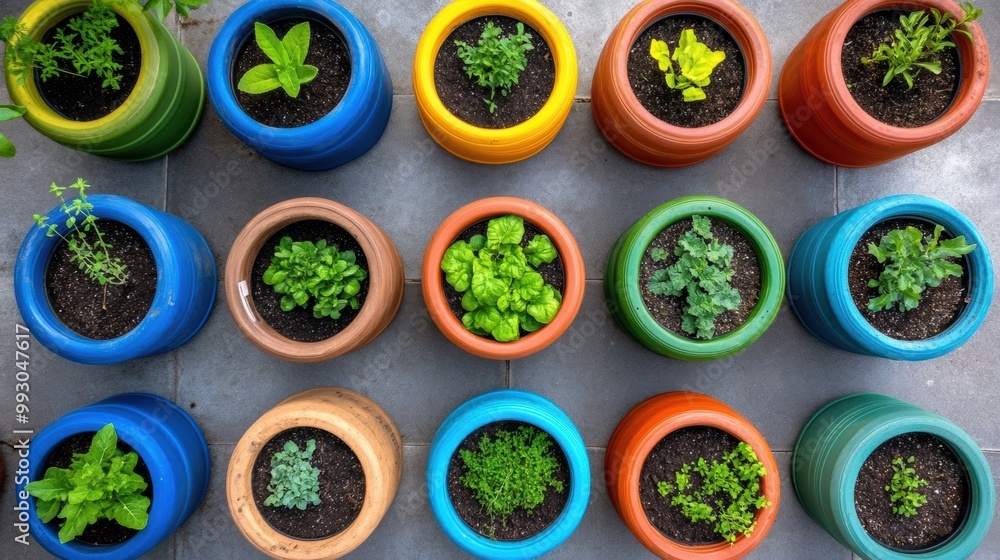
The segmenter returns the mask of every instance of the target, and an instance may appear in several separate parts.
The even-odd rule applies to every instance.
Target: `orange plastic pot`
[[[422,265],[422,293],[431,318],[447,339],[468,352],[484,358],[502,360],[521,358],[535,353],[550,345],[570,327],[582,304],[585,286],[585,271],[583,257],[575,238],[565,224],[550,211],[531,201],[513,197],[495,197],[479,200],[462,207],[446,218],[433,235],[426,249]],[[440,267],[445,252],[464,230],[476,223],[503,215],[518,215],[550,237],[559,254],[564,268],[564,282],[561,307],[552,321],[538,330],[511,342],[499,342],[491,338],[480,337],[468,331],[462,323],[451,311],[444,293],[444,275]]]
[[[988,85],[990,64],[988,44],[981,28],[975,21],[965,28],[975,37],[971,41],[964,35],[954,33],[951,39],[956,44],[960,59],[960,85],[955,100],[942,116],[930,124],[914,128],[901,128],[884,123],[867,114],[854,100],[847,89],[841,66],[843,43],[850,28],[862,17],[877,10],[898,9],[909,11],[936,9],[960,17],[964,11],[952,0],[849,0],[818,22],[792,52],[783,67],[779,82],[779,107],[790,133],[805,150],[823,161],[846,167],[867,167],[882,164],[936,143],[951,135],[968,122],[979,106]]]
[[[730,560],[742,558],[763,541],[776,518],[780,503],[780,481],[778,468],[770,448],[761,433],[741,415],[720,401],[709,396],[690,392],[669,392],[648,399],[631,410],[618,425],[608,445],[605,463],[605,477],[610,498],[617,512],[633,534],[646,548],[661,558],[677,560]],[[758,511],[756,528],[749,537],[741,535],[732,546],[727,542],[708,545],[692,546],[681,544],[666,537],[648,521],[639,496],[640,472],[649,453],[663,437],[679,429],[696,426],[706,426],[719,429],[750,445],[764,466],[767,474],[762,479],[762,493],[772,504]]]
[[[606,42],[595,69],[592,88],[592,108],[597,124],[608,141],[623,154],[638,162],[661,167],[678,167],[694,164],[708,159],[722,151],[750,126],[764,106],[771,83],[772,63],[769,44],[762,28],[746,8],[732,0],[646,0],[633,8],[618,24]],[[684,128],[661,121],[644,108],[630,88],[627,66],[629,52],[636,38],[656,21],[676,14],[694,14],[713,20],[726,29],[739,45],[745,61],[746,77],[743,98],[733,112],[723,120],[708,126],[696,128]]]

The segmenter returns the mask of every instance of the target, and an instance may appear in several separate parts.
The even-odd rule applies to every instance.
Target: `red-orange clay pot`
[[[631,410],[618,425],[608,445],[605,463],[605,475],[610,498],[618,514],[638,540],[648,549],[661,558],[677,560],[731,560],[744,557],[764,540],[776,517],[780,503],[780,481],[778,468],[770,448],[761,433],[742,416],[719,400],[700,394],[688,392],[669,392],[648,399]],[[762,493],[772,503],[757,513],[757,526],[749,537],[740,536],[732,547],[728,542],[709,545],[692,546],[680,544],[666,537],[649,522],[640,500],[639,491],[640,473],[647,456],[656,444],[668,434],[679,429],[694,426],[707,426],[722,430],[751,446],[766,469],[766,474],[762,479]]]
[[[502,360],[521,358],[535,353],[550,345],[570,327],[582,304],[585,287],[585,271],[583,257],[575,238],[565,224],[550,211],[531,201],[513,197],[495,197],[478,200],[462,207],[445,219],[433,235],[426,249],[422,265],[422,291],[430,316],[439,329],[451,342],[470,353],[484,358]],[[451,311],[444,293],[444,275],[440,267],[445,252],[465,229],[479,222],[503,215],[517,215],[546,234],[556,247],[564,268],[563,299],[559,310],[552,321],[538,330],[511,342],[499,342],[491,338],[480,337],[468,331],[462,323]]]
[[[596,66],[592,88],[592,108],[596,122],[607,140],[623,154],[638,162],[661,167],[678,167],[694,164],[708,159],[722,151],[750,126],[764,106],[771,83],[772,62],[769,44],[763,30],[748,10],[732,0],[646,0],[633,8],[618,24],[607,41]],[[634,94],[629,83],[627,68],[629,52],[636,38],[656,21],[675,14],[694,14],[713,20],[727,30],[739,45],[745,61],[746,79],[743,97],[733,113],[717,123],[699,128],[683,128],[661,121],[644,108]]]
[[[974,22],[965,26],[975,40],[954,33],[951,39],[957,46],[961,62],[960,86],[953,104],[939,119],[927,125],[914,128],[895,127],[872,118],[854,101],[847,89],[841,66],[843,43],[850,28],[864,16],[877,10],[894,9],[909,11],[936,9],[960,17],[964,12],[953,0],[849,0],[818,22],[792,52],[783,67],[779,82],[779,106],[790,133],[806,151],[826,162],[846,167],[867,167],[882,164],[936,143],[951,135],[968,122],[979,106],[988,84],[990,63],[988,46],[981,28]]]

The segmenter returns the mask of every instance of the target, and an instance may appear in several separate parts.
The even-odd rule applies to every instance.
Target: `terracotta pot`
[[[354,210],[336,202],[320,198],[299,198],[282,202],[266,209],[251,220],[237,237],[228,255],[225,276],[225,291],[229,308],[239,328],[250,341],[269,355],[297,362],[316,362],[332,358],[360,348],[375,338],[392,320],[400,305],[403,291],[404,275],[400,257],[390,238],[375,224]],[[329,339],[312,343],[297,342],[280,335],[262,320],[256,311],[249,290],[253,263],[266,241],[279,230],[293,223],[307,220],[321,220],[336,224],[354,237],[360,245],[369,264],[368,295],[359,313],[344,330]],[[246,295],[241,295],[241,286],[246,289]]]
[[[826,162],[846,167],[867,167],[882,164],[938,142],[951,135],[971,119],[984,95],[989,81],[989,50],[982,28],[975,22],[967,26],[974,40],[959,34],[953,35],[961,61],[960,87],[950,108],[937,120],[927,125],[914,128],[900,128],[882,122],[869,115],[855,102],[847,88],[841,66],[844,39],[853,24],[869,13],[882,9],[925,10],[933,8],[959,16],[964,12],[952,0],[848,0],[819,21],[791,53],[782,70],[779,83],[779,106],[790,133],[806,151]]]
[[[728,560],[742,558],[755,548],[767,535],[777,515],[780,503],[780,485],[779,470],[770,448],[762,435],[749,421],[720,401],[706,395],[688,392],[672,392],[658,395],[643,402],[631,410],[618,425],[608,445],[605,463],[605,474],[609,495],[618,514],[638,540],[648,549],[661,558],[680,560]],[[639,496],[639,483],[641,470],[648,454],[663,437],[679,429],[694,426],[706,426],[719,429],[750,445],[768,472],[761,480],[762,492],[772,504],[758,511],[756,528],[749,537],[740,536],[732,546],[727,542],[709,545],[691,546],[681,544],[666,537],[648,521]]]
[[[227,474],[227,499],[231,515],[244,537],[260,551],[274,558],[294,560],[310,560],[342,557],[361,545],[374,531],[389,508],[398,490],[403,464],[401,437],[394,423],[378,405],[363,395],[346,389],[321,387],[293,395],[264,414],[245,433],[234,450]],[[262,517],[254,502],[251,484],[252,468],[259,452],[273,437],[284,431],[301,427],[310,427],[327,431],[344,441],[358,457],[365,475],[365,496],[359,516],[346,530],[330,538],[314,540],[300,540],[285,535],[271,528]]]
[[[562,221],[550,211],[531,201],[513,197],[495,197],[476,201],[460,208],[444,220],[432,237],[425,252],[422,267],[422,293],[431,317],[441,332],[452,342],[468,352],[484,358],[503,360],[519,358],[534,354],[551,344],[570,327],[582,304],[585,286],[585,271],[583,257],[575,238]],[[444,294],[444,275],[440,267],[445,252],[464,230],[476,223],[503,215],[518,215],[550,237],[559,254],[565,273],[561,307],[552,321],[537,331],[512,342],[499,342],[491,338],[480,337],[467,330],[461,321],[452,313]]]
[[[618,24],[606,42],[595,69],[592,88],[592,108],[596,122],[607,140],[623,154],[639,162],[660,167],[676,167],[694,164],[708,159],[722,151],[750,126],[762,109],[767,98],[771,82],[772,64],[769,44],[763,30],[748,10],[733,0],[646,0],[633,8]],[[637,99],[629,83],[627,67],[629,52],[636,38],[656,21],[675,14],[696,14],[715,21],[727,30],[740,46],[745,62],[746,78],[743,98],[733,112],[723,120],[708,126],[696,128],[685,128],[669,124],[653,116]]]

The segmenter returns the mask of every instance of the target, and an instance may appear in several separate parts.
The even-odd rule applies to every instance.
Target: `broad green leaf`
[[[118,439],[113,424],[107,424],[98,431],[93,438],[90,449],[87,454],[95,459],[96,462],[101,463],[105,461],[110,461],[116,450]]]
[[[491,219],[488,223],[487,234],[486,247],[493,251],[499,250],[501,245],[506,244],[519,244],[523,238],[524,232],[524,224],[523,219],[517,216],[510,215]]]
[[[558,253],[550,238],[547,235],[541,234],[535,236],[528,244],[524,251],[529,263],[536,268],[543,263],[550,263],[558,257]]]
[[[114,518],[121,526],[136,530],[140,530],[146,527],[148,520],[148,511],[150,504],[149,498],[141,495],[132,495],[118,501],[118,507],[115,513]]]
[[[304,65],[296,68],[297,76],[300,84],[305,84],[311,82],[318,74],[318,68],[310,65]]]
[[[547,324],[553,320],[559,309],[561,299],[558,293],[550,286],[546,285],[539,296],[530,301],[527,307],[527,313],[539,322],[543,324]]]
[[[648,283],[647,286],[651,293],[661,296],[674,295],[673,285],[670,281],[667,269],[660,269],[655,272]]]
[[[464,292],[468,290],[472,279],[473,269],[472,263],[476,257],[469,244],[464,241],[457,241],[450,246],[446,251],[441,264],[441,269],[446,273],[446,281],[459,292]]]
[[[505,342],[514,341],[519,339],[519,327],[520,323],[516,314],[512,313],[505,313],[500,315],[500,321],[491,331],[494,338],[499,342]]]
[[[302,22],[292,27],[281,40],[283,46],[285,51],[288,55],[290,65],[295,66],[300,66],[304,64],[308,53],[310,41],[310,27],[309,22]]]
[[[263,23],[259,22],[254,23],[255,39],[257,44],[263,53],[271,59],[273,63],[279,67],[286,67],[290,65],[290,60],[289,55],[281,41],[277,37],[275,33],[270,27]]]
[[[279,81],[286,94],[293,98],[297,98],[301,89],[301,85],[298,79],[297,71],[292,67],[285,66],[287,67],[278,66],[276,69]]]
[[[57,517],[61,507],[61,501],[58,499],[45,500],[39,499],[36,502],[36,512],[40,520],[44,523],[48,523]]]
[[[237,85],[238,90],[251,94],[259,94],[274,90],[282,86],[277,74],[275,65],[271,64],[262,64],[252,68],[244,74]]]
[[[25,490],[32,496],[40,500],[66,500],[68,496],[69,491],[73,489],[70,479],[72,471],[65,469],[50,467],[46,471],[42,479],[30,482],[25,486]]]
[[[11,120],[23,116],[26,111],[25,107],[14,105],[0,105],[0,122]]]
[[[503,280],[491,277],[485,274],[475,274],[471,284],[471,291],[481,305],[492,306],[496,306],[499,298],[507,292],[507,285]]]

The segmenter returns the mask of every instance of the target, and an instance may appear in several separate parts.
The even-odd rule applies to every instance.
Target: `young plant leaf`
[[[270,27],[260,22],[255,22],[254,26],[256,42],[261,51],[273,62],[256,66],[245,73],[236,87],[241,91],[255,95],[282,88],[289,97],[297,98],[301,90],[301,86],[312,81],[318,74],[318,69],[314,66],[304,64],[308,54],[310,39],[310,27],[308,21],[294,25],[281,40]]]

